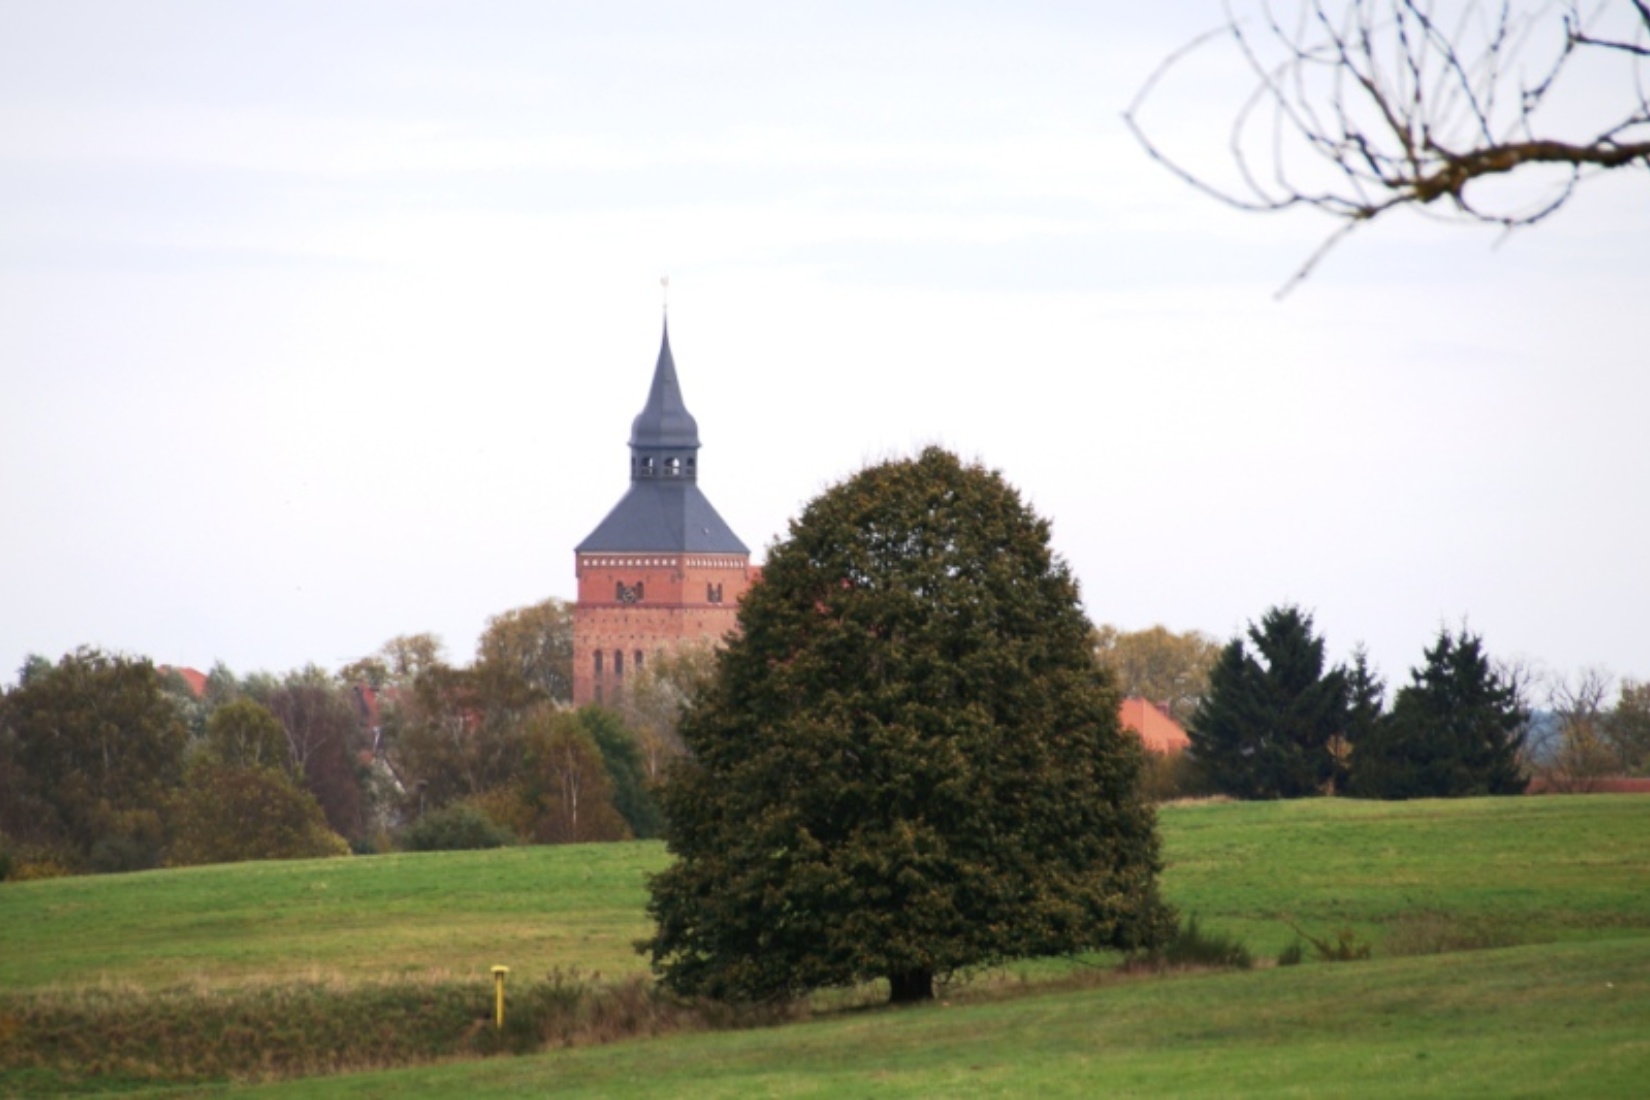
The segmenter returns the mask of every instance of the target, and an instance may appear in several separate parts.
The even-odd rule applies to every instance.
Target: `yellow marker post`
[[[495,986],[495,1011],[496,1029],[501,1030],[504,1024],[505,1012],[505,981],[510,969],[506,966],[496,965],[491,968]]]

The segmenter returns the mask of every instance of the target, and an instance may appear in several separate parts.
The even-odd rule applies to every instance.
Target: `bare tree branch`
[[[1650,0],[1526,0],[1298,0],[1293,21],[1282,17],[1272,0],[1255,0],[1254,19],[1245,20],[1227,3],[1225,23],[1169,55],[1150,76],[1123,116],[1148,156],[1199,191],[1243,211],[1276,212],[1307,206],[1341,222],[1279,292],[1291,290],[1351,231],[1398,208],[1440,212],[1448,219],[1493,225],[1507,232],[1541,222],[1566,204],[1585,177],[1616,168],[1650,168],[1650,97],[1646,93],[1650,54]],[[1198,53],[1223,41],[1234,48],[1254,82],[1234,113],[1227,144],[1235,180],[1229,184],[1167,151],[1140,122],[1142,110],[1169,75]],[[1591,124],[1582,123],[1566,97],[1580,70],[1588,82],[1615,88],[1616,102],[1590,106]],[[1515,176],[1529,188],[1488,183]],[[1257,171],[1261,147],[1270,163],[1264,176]]]

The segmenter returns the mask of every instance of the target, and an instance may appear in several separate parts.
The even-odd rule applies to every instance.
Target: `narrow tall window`
[[[679,477],[681,473],[681,460],[676,457],[670,457],[665,460],[665,476],[671,478]]]
[[[613,666],[615,679],[623,676],[624,668],[624,656],[622,650],[615,650],[613,657]]]
[[[603,652],[598,650],[593,653],[594,667],[594,674],[599,679],[603,674]]]
[[[633,653],[633,667],[638,674],[643,670],[644,664],[644,655],[643,651],[638,649]]]

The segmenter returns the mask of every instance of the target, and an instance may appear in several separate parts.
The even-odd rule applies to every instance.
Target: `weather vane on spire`
[[[660,278],[662,312],[668,316],[668,298],[669,276],[665,275]]]

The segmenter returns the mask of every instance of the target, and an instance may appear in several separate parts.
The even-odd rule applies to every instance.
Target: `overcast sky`
[[[435,631],[465,661],[488,615],[574,591],[573,549],[626,490],[629,423],[644,401],[660,338],[659,276],[669,274],[672,348],[702,438],[701,487],[758,557],[808,499],[867,462],[937,442],[999,469],[1052,524],[1094,621],[1231,634],[1284,600],[1311,610],[1337,660],[1362,641],[1388,680],[1401,683],[1441,625],[1469,624],[1495,655],[1650,678],[1650,351],[1650,177],[1601,176],[1549,224],[1509,239],[1408,218],[1356,234],[1281,303],[1272,295],[1331,227],[1308,214],[1257,218],[1208,202],[1148,161],[1120,117],[1161,58],[1221,18],[1210,2],[947,4],[150,3],[0,0],[0,684],[26,657],[92,644],[201,668],[337,667],[400,633]],[[1214,53],[1148,104],[1144,119],[1193,158],[1215,155],[1246,84]]]

